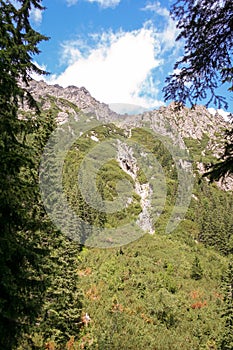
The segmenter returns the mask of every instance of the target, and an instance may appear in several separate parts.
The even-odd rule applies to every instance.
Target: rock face
[[[162,107],[157,111],[151,113],[158,115],[160,120],[168,119],[170,123],[171,128],[177,131],[182,138],[202,139],[203,135],[207,133],[211,139],[215,137],[216,132],[221,132],[222,130],[227,128],[227,124],[224,120],[220,115],[213,117],[204,106],[196,106],[195,109],[192,109],[185,107],[177,111],[175,104],[171,103],[168,107]]]
[[[72,112],[72,108],[67,110],[62,104],[62,98],[72,103],[85,113],[95,115],[97,119],[101,119],[116,118],[117,114],[110,109],[107,104],[101,103],[91,96],[87,89],[83,87],[79,88],[75,86],[68,86],[67,88],[63,88],[58,85],[49,85],[42,81],[36,82],[38,81],[31,80],[29,88],[28,86],[28,91],[32,94],[37,101],[43,101],[43,106],[42,104],[43,109],[49,109],[51,106],[51,100],[48,99],[49,95],[55,98],[58,103],[58,107],[62,109],[61,113],[62,113],[63,120],[68,117],[70,112]]]
[[[131,124],[135,127],[140,126],[142,121],[147,122],[155,129],[162,134],[168,135],[170,131],[176,132],[183,138],[201,139],[204,134],[208,134],[210,139],[215,139],[216,133],[222,133],[223,130],[229,128],[229,123],[225,122],[223,118],[219,115],[214,116],[203,106],[196,106],[193,110],[185,107],[181,110],[177,110],[175,104],[171,103],[168,107],[161,107],[157,110],[150,111],[137,115],[120,115],[112,111],[107,104],[101,103],[91,96],[85,87],[68,86],[66,89],[58,85],[49,85],[42,80],[38,82],[33,80],[29,84],[28,90],[36,100],[41,102],[43,110],[49,109],[52,104],[52,100],[59,107],[61,116],[68,118],[69,114],[74,112],[74,105],[87,115],[94,115],[99,120],[105,120],[109,122],[119,119],[122,127],[129,129]],[[70,107],[63,103],[65,100],[70,102]],[[25,105],[23,109],[28,109]]]
[[[138,180],[138,175],[139,167],[137,164],[137,160],[134,156],[132,148],[126,144],[118,141],[118,150],[117,159],[121,168],[128,174],[131,176],[134,181],[134,191],[141,197],[140,203],[142,210],[137,221],[138,226],[145,232],[154,233],[153,227],[152,220],[150,213],[151,205],[151,199],[152,191],[149,183],[141,184]]]
[[[216,145],[217,137],[221,134],[223,137],[223,132],[230,127],[230,124],[224,121],[223,117],[217,114],[213,117],[204,106],[197,106],[193,110],[186,107],[178,110],[173,102],[167,107],[161,107],[157,110],[145,112],[139,115],[131,116],[125,116],[124,120],[121,122],[121,126],[129,130],[131,124],[140,127],[142,123],[148,123],[153,130],[158,133],[165,136],[174,137],[178,135],[183,139],[186,138],[191,138],[197,140],[201,140],[204,135],[208,135],[210,142],[208,147],[212,146],[219,150],[219,145]]]
[[[222,117],[217,114],[213,117],[204,106],[196,106],[195,109],[183,108],[178,110],[173,102],[167,107],[162,107],[157,110],[149,111],[136,115],[120,115],[112,111],[108,105],[99,102],[94,98],[90,94],[84,87],[79,88],[74,86],[63,88],[58,85],[49,85],[42,81],[38,82],[32,80],[28,90],[38,102],[42,111],[53,110],[56,114],[57,123],[60,124],[66,123],[71,115],[78,123],[81,113],[88,122],[89,118],[94,118],[105,123],[113,123],[125,131],[125,135],[130,139],[132,130],[146,125],[150,129],[162,137],[167,137],[171,140],[173,145],[178,145],[181,149],[185,148],[184,143],[186,139],[198,144],[201,150],[201,156],[203,156],[203,162],[200,160],[196,161],[196,168],[200,173],[204,173],[204,167],[205,157],[211,153],[211,157],[218,157],[223,153],[224,139],[224,131],[230,128],[231,124],[224,121]],[[118,142],[117,160],[120,166],[134,181],[134,189],[141,199],[140,203],[142,210],[137,222],[140,227],[145,231],[152,233],[153,229],[152,220],[150,216],[151,200],[152,189],[148,183],[141,184],[138,180],[137,175],[139,168],[135,157],[131,148],[126,144]],[[233,179],[229,178],[217,184],[224,190],[233,190]],[[184,160],[180,159],[179,166],[184,169],[189,168],[190,164],[186,164]],[[93,134],[91,139],[96,142],[100,142]],[[23,106],[24,113],[29,110],[29,106]],[[202,144],[205,138],[205,145]]]

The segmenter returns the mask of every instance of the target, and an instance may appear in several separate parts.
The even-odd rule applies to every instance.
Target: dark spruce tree
[[[193,106],[200,101],[207,101],[206,106],[213,102],[218,108],[227,107],[226,99],[219,95],[216,89],[225,83],[229,85],[229,91],[233,91],[233,4],[232,0],[177,0],[171,8],[171,17],[177,21],[177,28],[181,30],[176,40],[184,40],[184,56],[174,65],[174,73],[166,78],[166,85],[164,91],[165,100],[174,100],[180,106],[184,105],[188,102]],[[215,180],[233,173],[233,151],[232,140],[233,130],[226,135],[226,143],[225,152],[221,159],[214,165],[212,164],[207,174],[211,180]]]
[[[224,330],[222,333],[218,348],[221,350],[231,350],[233,347],[233,264],[231,261],[229,264],[223,280],[222,288],[224,296],[224,308],[222,314],[222,316],[224,320]]]
[[[30,74],[34,72],[41,74],[46,73],[32,63],[32,56],[39,53],[38,44],[48,38],[33,30],[29,21],[30,11],[33,5],[36,9],[42,10],[41,1],[31,0],[18,0],[16,8],[11,1],[0,1],[0,161],[1,165],[0,170],[0,271],[1,275],[0,284],[0,348],[7,350],[13,349],[21,333],[32,321],[38,313],[42,301],[45,288],[45,276],[42,262],[46,255],[45,248],[40,243],[38,219],[35,214],[35,207],[39,205],[37,200],[38,190],[36,182],[33,177],[34,167],[34,159],[33,148],[26,146],[26,138],[33,130],[35,121],[31,118],[18,118],[19,105],[26,101],[31,107],[36,104],[30,95],[22,86],[26,86],[30,78]]]
[[[196,256],[193,262],[191,272],[190,277],[195,280],[200,280],[203,276],[203,272],[202,267],[201,267],[199,258]]]

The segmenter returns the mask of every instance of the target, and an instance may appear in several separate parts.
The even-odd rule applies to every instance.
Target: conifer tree
[[[36,182],[32,174],[34,170],[33,149],[26,145],[26,136],[31,133],[36,124],[33,118],[19,118],[18,112],[20,104],[27,101],[30,106],[36,106],[35,102],[31,96],[23,87],[29,83],[31,73],[35,72],[39,74],[45,73],[32,62],[33,55],[39,53],[38,44],[48,38],[33,30],[30,23],[30,11],[33,6],[37,9],[42,10],[41,1],[33,0],[23,0],[17,1],[17,7],[10,1],[0,1],[0,161],[1,165],[0,170],[0,271],[1,275],[0,284],[0,349],[13,350],[18,337],[34,318],[37,314],[41,304],[45,287],[45,276],[43,272],[42,263],[46,250],[39,244],[40,238],[35,208],[38,203],[37,199],[38,191]]]
[[[192,267],[191,274],[191,278],[197,280],[201,279],[203,275],[203,272],[202,267],[201,267],[199,258],[196,256],[193,262]]]
[[[225,324],[224,331],[221,337],[221,340],[219,345],[219,349],[224,350],[231,350],[233,347],[233,264],[231,261],[229,264],[223,280],[223,287],[222,287],[224,294],[224,307],[222,315]]]

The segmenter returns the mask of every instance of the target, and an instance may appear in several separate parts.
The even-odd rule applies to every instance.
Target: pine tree
[[[32,55],[39,53],[38,44],[47,38],[32,29],[29,20],[30,11],[32,7],[42,10],[41,1],[33,0],[24,0],[18,1],[17,8],[9,1],[0,0],[0,161],[1,165],[0,172],[0,271],[1,275],[0,286],[0,349],[12,350],[20,334],[30,324],[37,314],[42,302],[46,284],[42,261],[46,256],[46,249],[40,244],[39,219],[35,212],[35,207],[38,203],[38,186],[33,176],[34,168],[34,158],[33,149],[26,144],[26,138],[35,128],[35,120],[31,118],[18,118],[19,105],[26,101],[31,106],[37,106],[32,97],[22,86],[27,85],[32,71],[41,74],[46,73],[32,63]]]
[[[50,233],[49,247],[50,255],[48,271],[51,282],[45,293],[43,307],[35,323],[31,328],[29,333],[25,334],[20,349],[35,349],[40,348],[39,345],[43,346],[47,343],[54,343],[57,349],[64,349],[67,342],[71,337],[78,338],[81,325],[81,292],[78,286],[78,282],[77,265],[79,250],[76,243],[64,237],[59,231],[51,230]]]
[[[203,275],[203,272],[202,267],[201,267],[199,258],[196,256],[193,262],[192,267],[191,274],[191,278],[197,280],[201,279]]]
[[[233,264],[231,261],[229,264],[223,280],[223,285],[222,287],[224,295],[224,307],[222,315],[225,324],[224,331],[221,337],[221,340],[219,345],[219,349],[224,350],[231,350],[233,347]]]

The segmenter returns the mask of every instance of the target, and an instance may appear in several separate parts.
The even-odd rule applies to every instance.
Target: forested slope
[[[86,226],[75,226],[75,221],[68,226],[72,229],[69,239],[65,228],[64,242],[59,240],[51,257],[61,264],[65,256],[65,271],[61,265],[47,294],[43,311],[29,334],[25,336],[20,349],[33,348],[44,349],[45,345],[50,349],[133,349],[218,349],[226,331],[226,326],[223,279],[232,255],[232,242],[233,220],[231,213],[233,205],[231,190],[226,191],[226,184],[215,183],[211,184],[202,176],[200,164],[205,164],[215,160],[221,149],[219,145],[224,136],[224,129],[226,125],[223,120],[215,126],[213,119],[210,127],[203,122],[211,115],[202,107],[197,109],[197,113],[190,111],[189,124],[192,124],[192,134],[187,135],[187,129],[181,127],[188,108],[179,115],[171,107],[140,116],[126,116],[114,122],[111,115],[108,122],[106,115],[102,122],[82,133],[65,154],[62,176],[64,194],[70,206],[83,221],[103,232],[94,242],[95,248],[81,246],[81,253],[79,243],[87,241],[92,235],[91,231],[86,231]],[[129,148],[120,148],[114,160],[111,156],[98,170],[96,180],[97,188],[103,200],[114,201],[119,194],[117,187],[118,182],[126,180],[132,186],[131,199],[124,209],[109,214],[97,203],[88,203],[82,193],[91,188],[90,179],[87,172],[84,177],[80,191],[77,175],[80,167],[87,156],[98,144],[118,139],[123,143],[129,140],[141,145],[154,155],[162,167],[167,189],[164,204],[159,193],[156,202],[151,201],[149,211],[153,233],[139,232],[137,218],[143,210],[143,201],[135,183],[144,186],[148,180],[144,170],[139,167],[135,168],[136,160]],[[170,120],[175,121],[187,147],[193,170],[193,186],[190,204],[184,218],[171,234],[164,233],[175,203],[178,185],[178,171],[174,160],[164,140],[169,136]],[[59,127],[70,135],[83,123],[90,123],[97,118],[90,113],[86,114],[74,102],[48,95],[40,105],[46,118],[57,120],[57,116],[66,113],[66,123],[62,122]],[[140,124],[140,118],[151,120],[154,126],[163,119],[166,127],[161,139]],[[113,238],[103,235],[106,229],[118,229],[118,235]],[[81,300],[82,304],[81,316],[76,318],[78,305]],[[195,118],[200,118],[200,122],[195,125]],[[125,226],[133,221],[135,225]],[[229,188],[231,183],[230,178],[227,183]],[[63,218],[62,211],[57,215]],[[105,245],[107,249],[97,248]],[[70,267],[75,269],[69,272]]]

